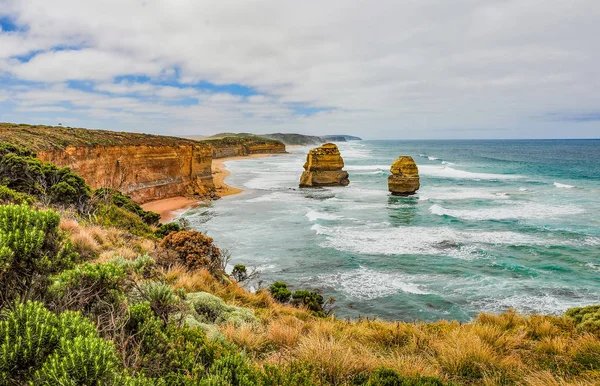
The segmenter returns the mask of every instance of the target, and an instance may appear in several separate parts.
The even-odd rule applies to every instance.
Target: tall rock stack
[[[336,186],[345,186],[349,184],[348,173],[343,170],[344,162],[336,145],[332,143],[327,143],[317,148],[311,149],[308,154],[303,173],[300,180],[300,187]]]
[[[388,187],[392,195],[405,196],[414,194],[420,187],[420,180],[417,166],[412,157],[410,156],[400,156],[392,165],[390,170],[392,174],[388,178]]]

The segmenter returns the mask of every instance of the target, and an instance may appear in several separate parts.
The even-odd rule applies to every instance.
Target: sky
[[[0,0],[0,121],[120,130],[172,135],[209,135],[224,131],[264,133],[293,132],[315,135],[348,133],[370,139],[553,138],[600,138],[600,0],[316,0]]]

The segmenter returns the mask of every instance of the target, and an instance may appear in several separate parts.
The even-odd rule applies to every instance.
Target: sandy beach
[[[140,206],[145,210],[155,212],[161,214],[160,223],[166,223],[171,221],[188,209],[198,204],[198,199],[192,199],[185,197],[179,196],[148,202]]]
[[[145,210],[151,211],[161,214],[160,223],[166,223],[172,221],[187,210],[193,207],[200,202],[196,199],[192,199],[185,197],[180,196],[148,202],[140,206]],[[212,174],[217,194],[222,197],[242,193],[243,190],[226,184],[225,180],[230,173],[225,166],[225,162],[230,160],[250,158],[259,158],[272,156],[280,154],[253,154],[246,156],[241,156],[222,158],[212,160]]]

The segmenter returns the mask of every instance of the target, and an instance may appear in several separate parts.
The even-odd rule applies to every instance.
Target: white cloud
[[[157,131],[165,126],[144,116],[150,111],[166,114],[183,126],[208,133],[217,128],[311,132],[335,131],[383,137],[427,137],[440,135],[439,129],[447,129],[445,137],[465,135],[451,128],[488,128],[477,135],[492,137],[505,135],[507,128],[522,136],[562,134],[566,123],[545,122],[537,118],[549,112],[599,111],[600,105],[597,38],[600,34],[600,2],[593,0],[431,0],[411,1],[381,0],[370,4],[356,0],[304,1],[260,0],[137,1],[36,0],[6,0],[6,10],[29,29],[20,33],[0,34],[0,70],[22,80],[43,82],[52,85],[18,94],[20,107],[66,101],[97,116],[108,115],[127,129],[131,124]],[[234,83],[252,87],[265,94],[246,98],[225,93],[210,95],[193,89],[135,83],[112,83],[114,77],[129,74],[146,75],[158,80],[179,75],[182,82]],[[70,79],[99,81],[95,89],[113,94],[109,96],[51,86]],[[285,104],[289,102],[330,107],[336,110],[307,117],[296,116]],[[165,103],[175,98],[199,98],[200,105],[174,107]],[[26,63],[4,59],[33,50],[45,50]],[[587,135],[594,123],[570,125],[569,135]],[[84,45],[82,50],[51,51],[59,46]]]

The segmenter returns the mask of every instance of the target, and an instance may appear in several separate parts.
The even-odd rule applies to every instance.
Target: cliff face
[[[132,145],[126,146],[103,146],[85,147],[67,146],[64,150],[42,151],[38,152],[38,157],[45,161],[51,162],[59,166],[67,166],[83,177],[92,188],[111,187],[130,195],[135,202],[142,203],[153,200],[177,196],[186,196],[195,195],[205,199],[216,198],[215,189],[211,172],[212,153],[210,147],[200,144],[188,144],[157,146]]]
[[[388,187],[392,195],[398,195],[402,196],[414,194],[420,187],[420,180],[417,166],[412,157],[408,156],[400,156],[392,165],[390,171],[393,174],[388,177]]]
[[[222,158],[238,156],[245,156],[253,154],[281,154],[286,153],[285,144],[276,140],[236,137],[227,137],[218,139],[201,141],[199,142],[207,144],[212,147],[212,158]]]
[[[300,187],[333,186],[344,186],[349,184],[348,173],[342,170],[344,163],[336,144],[328,143],[317,148],[311,149],[308,154],[306,163],[304,165],[305,170],[302,175],[300,181]]]
[[[0,141],[26,148],[37,153],[38,158],[55,164],[60,167],[66,166],[83,177],[92,188],[107,187],[117,189],[131,196],[138,203],[169,197],[196,195],[202,198],[217,198],[211,172],[212,155],[211,146],[180,138],[134,133],[61,127],[22,125],[7,123],[0,123]]]

